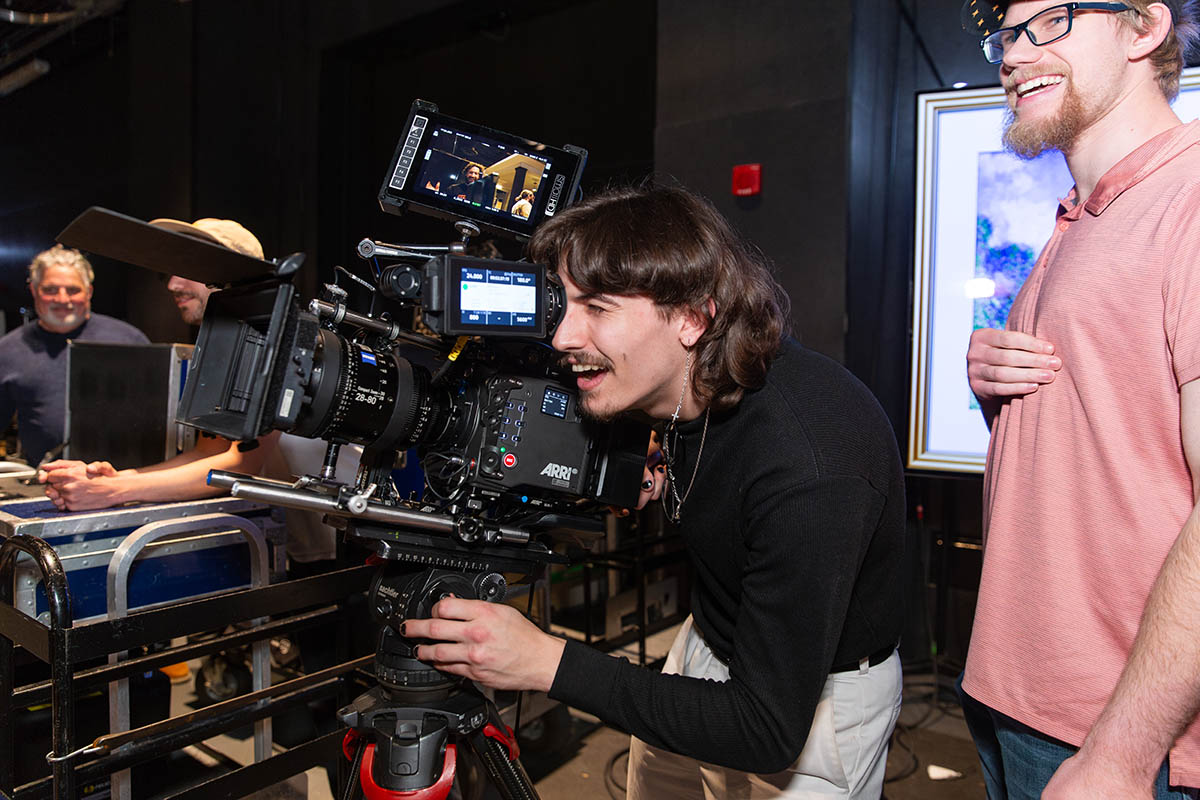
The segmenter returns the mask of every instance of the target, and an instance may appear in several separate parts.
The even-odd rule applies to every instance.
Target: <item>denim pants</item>
[[[991,708],[968,695],[963,689],[960,674],[957,687],[965,718],[981,760],[988,800],[1039,800],[1044,789],[1062,762],[1074,755],[1078,748],[1050,737]],[[1168,786],[1168,764],[1164,761],[1154,785],[1155,800],[1197,800],[1200,796],[1200,790]]]

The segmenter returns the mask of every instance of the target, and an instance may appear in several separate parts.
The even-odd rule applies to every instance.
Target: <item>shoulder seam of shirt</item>
[[[825,466],[817,457],[817,449],[814,445],[811,433],[808,427],[807,422],[796,410],[785,393],[768,378],[766,382],[762,388],[771,390],[787,409],[790,415],[802,432],[812,459],[814,470],[819,476],[823,476],[825,472]]]

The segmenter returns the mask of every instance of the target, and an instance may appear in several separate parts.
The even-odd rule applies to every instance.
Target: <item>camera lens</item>
[[[348,442],[385,448],[406,449],[438,435],[449,412],[448,403],[434,396],[430,389],[430,372],[393,353],[377,352],[349,340],[337,333],[322,329],[317,339],[307,405],[299,415],[293,432],[306,437]]]

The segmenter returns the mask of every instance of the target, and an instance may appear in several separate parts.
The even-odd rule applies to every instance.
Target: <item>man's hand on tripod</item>
[[[451,597],[440,600],[433,608],[431,619],[409,619],[401,631],[406,638],[434,640],[432,644],[423,644],[418,647],[416,658],[444,672],[464,676],[488,687],[504,690],[529,690],[550,691],[564,648],[563,640],[545,633],[516,609],[508,605]]]

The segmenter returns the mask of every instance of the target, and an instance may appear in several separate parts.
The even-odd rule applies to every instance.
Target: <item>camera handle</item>
[[[399,244],[392,244],[373,240],[369,238],[363,238],[358,244],[356,250],[361,259],[368,260],[376,257],[395,258],[406,258],[423,259],[446,253],[461,255],[465,252],[465,245],[461,242],[455,242],[448,245],[437,246],[433,245]],[[474,227],[474,234],[462,234],[466,237],[479,234],[479,229]]]
[[[359,257],[364,260],[380,257],[410,259],[423,259],[442,254],[463,255],[466,251],[466,246],[471,238],[480,235],[481,229],[474,223],[468,220],[459,220],[454,223],[454,227],[461,237],[461,241],[442,246],[435,245],[393,244],[365,238],[358,243],[356,250]]]

